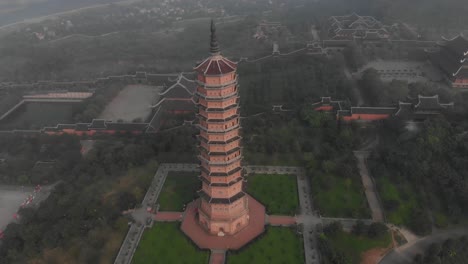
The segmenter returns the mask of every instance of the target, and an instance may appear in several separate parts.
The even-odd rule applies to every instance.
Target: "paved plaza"
[[[33,188],[25,188],[13,186],[0,186],[0,232],[12,221],[14,220],[14,215],[18,210],[23,202],[27,200],[29,195],[33,192]]]
[[[140,85],[129,85],[124,89],[110,102],[99,116],[98,118],[116,122],[116,121],[121,120],[127,122],[131,122],[135,119],[139,118],[144,122],[151,113],[152,110],[150,106],[154,104],[159,98],[159,93],[162,89],[161,87]]]

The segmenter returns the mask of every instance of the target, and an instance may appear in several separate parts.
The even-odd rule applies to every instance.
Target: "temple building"
[[[329,97],[322,97],[320,101],[312,104],[311,107],[316,111],[328,112],[336,114],[336,119],[346,122],[354,121],[365,122],[369,122],[383,120],[393,117],[417,121],[422,121],[428,118],[439,115],[454,108],[454,103],[440,103],[438,95],[426,96],[418,95],[418,98],[408,98],[408,102],[400,102],[397,106],[357,107],[352,107],[343,109],[342,105],[343,101],[337,101],[333,100]]]
[[[354,13],[344,16],[333,16],[328,19],[328,37],[333,40],[356,40],[356,39],[373,41],[380,40],[387,40],[390,36],[390,34],[386,27],[381,22],[370,16],[360,16]]]
[[[199,192],[200,200],[198,212],[198,222],[209,234],[220,236],[236,234],[249,224],[249,212],[248,197],[243,191],[243,184],[244,180],[242,172],[241,161],[242,157],[241,150],[240,123],[238,86],[236,70],[238,65],[221,55],[217,40],[214,22],[211,22],[211,55],[195,67],[197,74],[197,85],[199,130],[199,146],[200,152],[199,156],[201,172],[202,188]]]
[[[468,63],[466,59],[468,55],[468,40],[464,36],[460,35],[452,39],[446,39],[438,44],[438,49],[434,50],[427,50],[430,59],[433,64],[440,68],[445,75],[447,81],[451,83],[452,87],[457,88],[468,88]]]

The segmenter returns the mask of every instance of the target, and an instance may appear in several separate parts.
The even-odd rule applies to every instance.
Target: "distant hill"
[[[99,4],[112,3],[118,2],[122,0],[0,0],[0,26],[22,21],[26,19],[30,19],[50,15],[57,13]]]

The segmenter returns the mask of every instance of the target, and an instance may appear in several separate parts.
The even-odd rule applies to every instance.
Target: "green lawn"
[[[387,220],[391,223],[397,225],[407,225],[411,219],[410,220],[412,212],[417,205],[416,197],[411,195],[413,192],[408,187],[404,188],[400,188],[396,185],[390,182],[390,180],[386,177],[378,177],[377,180],[377,184],[379,191],[380,196],[384,205],[390,201],[396,201],[398,204],[397,208],[392,210],[388,210],[388,208],[385,208]],[[402,197],[402,196],[411,196],[404,199]]]
[[[313,200],[323,216],[332,217],[370,218],[371,216],[363,188],[362,184],[358,178],[355,179],[338,177],[332,175],[322,174],[318,174],[312,177],[312,184]]]
[[[158,202],[160,205],[160,211],[183,211],[183,205],[191,201],[197,197],[196,191],[200,190],[201,186],[201,182],[198,178],[198,174],[193,172],[169,172],[159,197]]]
[[[269,227],[264,235],[259,239],[238,252],[229,254],[227,258],[227,263],[230,264],[262,263],[275,264],[295,264],[304,263],[303,241],[301,236],[297,235],[294,229],[279,227]]]
[[[188,238],[181,232],[177,223],[157,223],[150,229],[145,231],[133,258],[132,264],[150,264],[154,263],[175,264],[204,264],[208,263],[209,257],[209,251],[202,251],[196,248]]]
[[[255,174],[247,177],[247,192],[266,206],[266,210],[270,214],[294,215],[297,211],[299,206],[296,175],[262,174]]]
[[[347,258],[351,261],[350,264],[357,264],[361,263],[361,255],[366,251],[375,248],[385,248],[389,246],[392,241],[390,232],[379,238],[372,239],[368,237],[364,236],[357,236],[343,231],[339,231],[336,235],[328,237],[322,233],[321,237],[327,239],[336,251],[343,252]]]
[[[294,154],[290,153],[285,154],[279,153],[272,153],[250,152],[245,150],[243,153],[246,161],[250,164],[260,165],[279,166],[300,166],[300,160]]]

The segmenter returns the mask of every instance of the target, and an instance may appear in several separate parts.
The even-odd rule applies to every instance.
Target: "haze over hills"
[[[0,26],[23,21],[24,20],[50,15],[57,13],[94,5],[119,2],[122,0],[2,0],[0,3]]]

